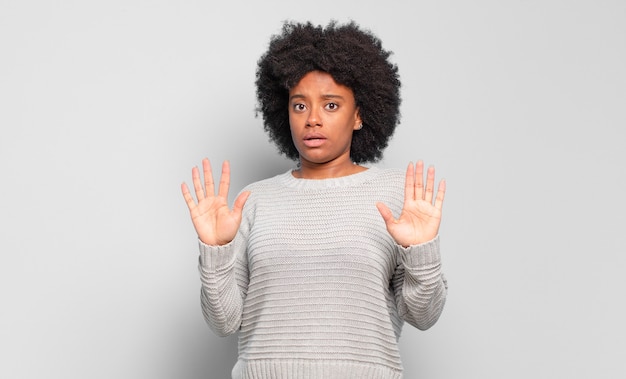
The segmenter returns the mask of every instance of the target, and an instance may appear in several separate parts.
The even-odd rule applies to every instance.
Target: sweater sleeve
[[[200,256],[199,261],[199,268],[201,280],[201,306],[204,318],[211,329],[219,336],[225,336],[235,333],[240,327],[243,309],[243,301],[246,295],[248,283],[248,274],[247,261],[245,257],[245,251],[238,235],[235,239],[228,244],[221,246],[211,246],[199,241]]]
[[[410,324],[421,330],[426,330],[436,323],[443,310],[447,293],[447,282],[441,270],[441,259],[439,245],[439,236],[426,243],[405,248],[398,246],[399,252],[398,264],[392,282],[395,295],[397,308],[400,316]]]

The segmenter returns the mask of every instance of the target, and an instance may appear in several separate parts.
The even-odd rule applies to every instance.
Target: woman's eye
[[[294,104],[293,107],[294,111],[302,111],[306,109],[306,106],[304,104],[298,103],[299,104]]]
[[[330,110],[336,110],[338,108],[338,104],[334,103],[328,103],[326,106],[327,109]]]

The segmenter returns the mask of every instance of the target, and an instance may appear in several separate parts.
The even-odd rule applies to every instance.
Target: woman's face
[[[289,92],[289,121],[293,141],[299,153],[302,166],[338,165],[351,164],[350,157],[350,150],[353,131],[359,128],[361,121],[352,90],[344,85],[337,84],[329,73],[318,71],[313,71],[306,74]]]

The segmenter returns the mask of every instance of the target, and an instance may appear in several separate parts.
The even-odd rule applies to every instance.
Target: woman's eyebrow
[[[344,98],[343,96],[334,94],[323,94],[321,97],[325,99],[338,99],[343,100]],[[295,95],[291,95],[289,98],[290,101],[294,99],[304,99],[307,97],[301,94],[293,94]]]
[[[322,96],[323,98],[338,99],[344,99],[344,97],[340,95],[330,94],[326,94]]]
[[[289,98],[290,101],[294,99],[305,99],[306,97],[304,95],[300,94],[293,94],[295,95],[291,95]]]

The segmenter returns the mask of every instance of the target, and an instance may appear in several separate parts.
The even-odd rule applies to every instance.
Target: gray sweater
[[[439,238],[406,249],[396,244],[387,231],[384,222],[375,205],[378,200],[386,203],[397,218],[402,208],[405,175],[402,170],[371,168],[358,174],[337,178],[318,180],[297,179],[289,172],[247,186],[251,193],[244,208],[242,222],[235,240],[225,246],[209,246],[200,242],[201,305],[205,319],[214,332],[223,336],[239,331],[239,357],[231,376],[238,379],[384,379],[402,379],[402,365],[398,346],[403,320],[423,330],[433,325],[441,314],[446,298],[447,284],[441,270]]]

